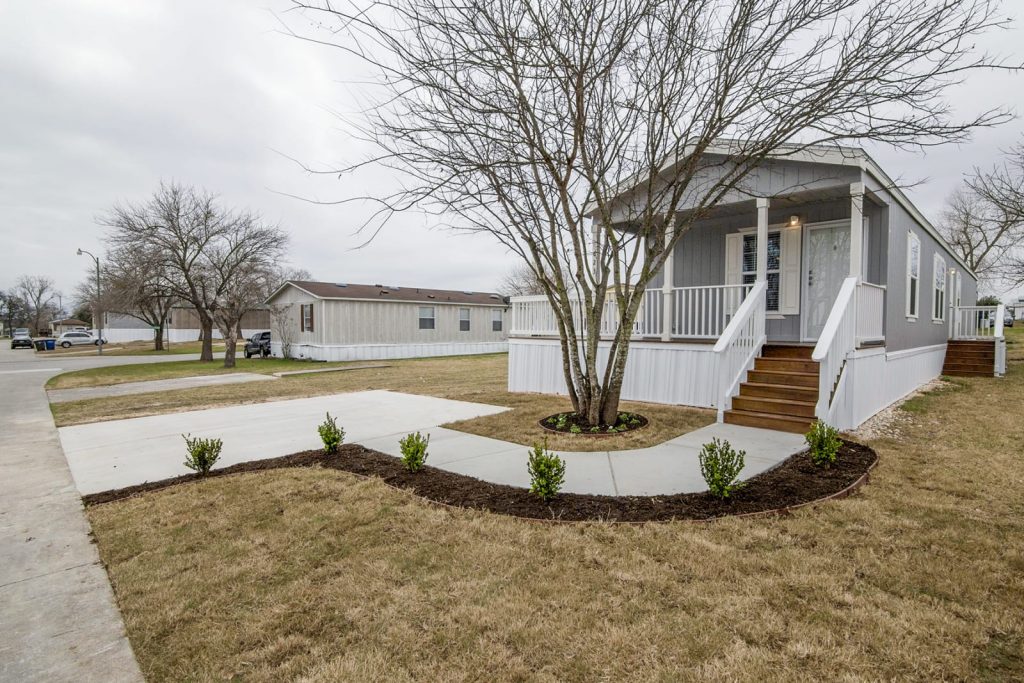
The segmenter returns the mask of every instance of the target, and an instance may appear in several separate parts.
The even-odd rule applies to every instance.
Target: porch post
[[[849,276],[860,279],[862,274],[863,258],[863,228],[864,222],[863,215],[864,187],[863,183],[854,183],[850,185],[851,203],[850,267]]]
[[[757,198],[756,202],[757,208],[757,230],[756,253],[756,282],[762,282],[766,281],[768,254],[767,246],[768,238],[768,211],[770,204],[769,198]]]
[[[671,340],[672,328],[673,297],[674,281],[674,249],[669,252],[664,264],[663,270],[661,326],[661,340],[667,342]],[[666,232],[666,243],[670,243],[675,233],[674,223]]]

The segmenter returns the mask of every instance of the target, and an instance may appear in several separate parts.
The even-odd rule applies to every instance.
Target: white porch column
[[[864,216],[863,212],[864,190],[864,183],[854,183],[850,185],[851,203],[850,266],[849,276],[860,279],[862,275],[863,259],[863,236]]]
[[[756,202],[757,208],[757,231],[756,254],[756,281],[761,282],[766,281],[768,254],[767,246],[768,240],[768,211],[771,201],[767,198],[757,198]]]
[[[672,328],[673,295],[674,281],[674,248],[668,255],[663,267],[661,339],[666,342],[671,340]],[[675,233],[674,224],[666,233],[666,243],[670,243]]]

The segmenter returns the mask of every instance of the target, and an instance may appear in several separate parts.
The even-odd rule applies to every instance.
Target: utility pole
[[[79,248],[76,255],[88,255],[94,260],[96,271],[96,301],[94,309],[94,322],[97,326],[98,334],[98,341],[97,346],[98,350],[98,354],[102,356],[103,346],[103,328],[102,324],[101,299],[100,262],[99,258],[90,252]]]

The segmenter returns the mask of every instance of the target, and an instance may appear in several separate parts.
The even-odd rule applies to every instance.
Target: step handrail
[[[840,289],[818,341],[812,353],[812,360],[819,363],[819,393],[816,414],[818,419],[828,422],[831,417],[832,395],[833,388],[837,385],[848,355],[856,348],[856,294],[859,278],[853,276],[845,279]]]
[[[736,392],[738,386],[760,352],[765,341],[766,297],[767,282],[757,281],[732,318],[713,348],[718,385],[717,405],[719,422],[723,422],[725,410],[730,407],[732,395]]]

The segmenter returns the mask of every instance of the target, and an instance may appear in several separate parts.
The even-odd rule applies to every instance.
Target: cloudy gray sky
[[[318,167],[336,166],[362,153],[340,130],[333,111],[353,111],[350,83],[359,76],[340,53],[292,38],[278,31],[287,2],[274,0],[131,0],[7,1],[0,4],[0,209],[0,288],[10,287],[21,274],[46,274],[68,295],[87,272],[88,261],[74,254],[77,247],[99,252],[102,231],[94,218],[116,201],[144,199],[163,178],[207,187],[232,205],[252,208],[287,228],[292,237],[291,262],[326,280],[475,289],[493,289],[515,259],[485,236],[466,236],[432,228],[425,218],[408,215],[390,226],[368,248],[353,250],[363,239],[353,234],[366,209],[320,206],[290,198],[287,193],[330,200],[352,193],[351,181],[307,174],[282,154]],[[908,192],[927,216],[936,219],[945,197],[973,165],[989,165],[1024,132],[1024,124],[1019,119],[999,129],[978,131],[970,144],[914,154],[879,148],[869,150],[891,174],[918,184]],[[988,105],[1007,105],[1024,114],[1021,75],[975,75],[955,92],[954,103],[966,113]],[[1024,56],[1024,27],[990,37],[986,47],[999,54]],[[386,182],[386,178],[367,176],[360,183]]]

